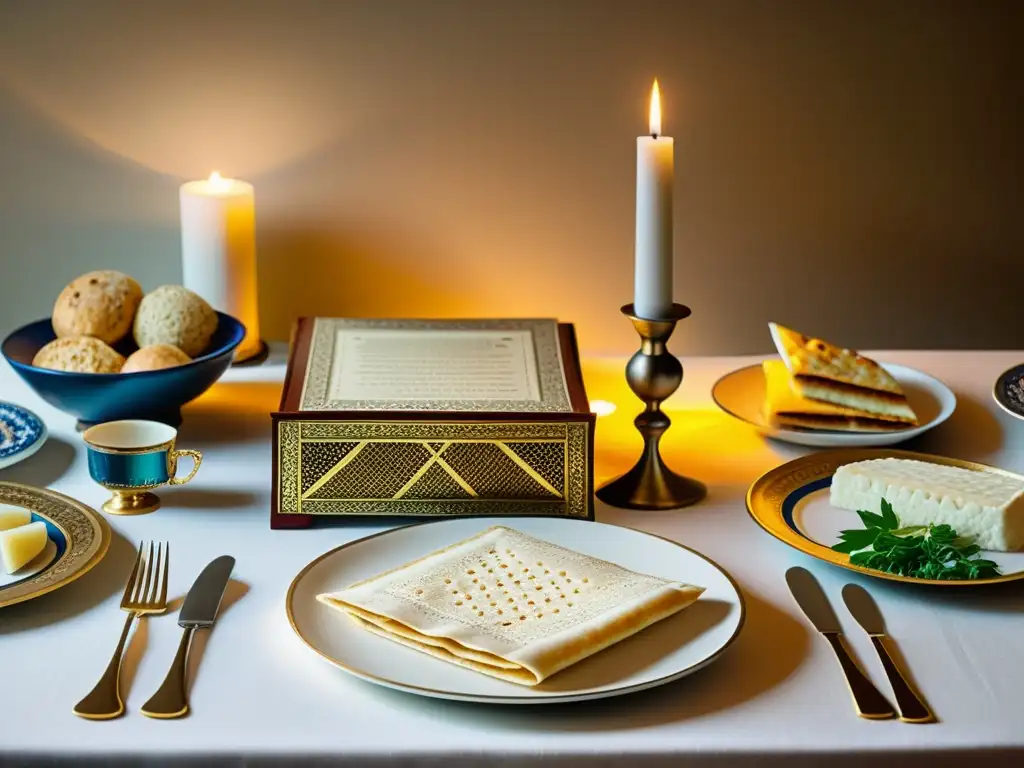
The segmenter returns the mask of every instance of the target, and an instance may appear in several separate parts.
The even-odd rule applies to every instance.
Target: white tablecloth
[[[598,520],[635,526],[682,542],[713,557],[737,579],[748,603],[747,624],[732,648],[710,668],[657,690],[612,700],[554,707],[518,708],[454,704],[393,692],[353,679],[307,651],[286,622],[283,598],[291,579],[309,560],[340,544],[379,529],[365,525],[274,532],[269,529],[270,421],[284,370],[279,360],[257,369],[232,369],[209,395],[189,408],[178,446],[201,449],[207,458],[193,484],[162,492],[166,507],[146,517],[109,519],[115,535],[109,554],[91,574],[62,590],[0,611],[0,763],[21,764],[142,762],[161,764],[180,758],[207,764],[217,757],[232,764],[415,762],[442,766],[557,761],[591,766],[644,757],[652,764],[863,765],[959,762],[964,749],[994,765],[1024,762],[1024,589],[1015,585],[977,590],[920,589],[858,577],[798,554],[763,533],[746,515],[743,492],[760,473],[804,450],[764,441],[711,405],[710,385],[720,374],[750,359],[686,359],[686,381],[670,405],[674,421],[665,450],[675,467],[707,481],[711,495],[699,506],[684,511],[635,513],[598,506]],[[171,595],[181,597],[207,561],[227,552],[237,559],[235,578],[214,631],[198,634],[193,653],[192,716],[178,721],[151,721],[137,711],[166,673],[180,635],[172,613],[138,625],[125,662],[126,716],[113,722],[87,722],[72,715],[71,707],[95,682],[110,657],[123,621],[117,604],[137,542],[168,539],[172,545]],[[885,614],[891,635],[942,722],[925,726],[855,718],[832,652],[803,619],[786,588],[782,574],[793,563],[811,567],[836,603],[854,649],[882,691],[889,690],[867,639],[840,607],[839,590],[849,580],[868,586]],[[880,353],[880,358],[917,367],[945,380],[958,394],[959,406],[949,422],[905,447],[977,460],[1024,472],[1024,425],[1001,413],[990,396],[995,376],[1024,356],[1013,352]],[[0,473],[0,478],[51,487],[98,508],[105,494],[88,479],[84,450],[70,418],[45,405],[5,365],[0,373],[0,396],[35,409],[51,426],[52,438],[36,457]],[[636,446],[627,422],[637,407],[618,390],[623,407],[598,428],[599,468],[624,464]]]

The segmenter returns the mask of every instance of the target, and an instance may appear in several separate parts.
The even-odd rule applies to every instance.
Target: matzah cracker
[[[762,363],[766,386],[765,415],[767,421],[777,427],[819,430],[860,432],[889,432],[908,428],[907,424],[900,420],[874,414],[853,408],[807,398],[798,393],[792,376],[783,362],[775,360],[767,360]]]
[[[797,395],[809,399],[854,409],[867,416],[904,422],[909,425],[918,425],[918,419],[896,379],[878,363],[852,350],[841,348],[823,340],[807,336],[775,323],[769,323],[770,332],[782,359],[792,376],[791,385]]]
[[[705,588],[633,572],[611,563],[576,552],[502,526],[495,526],[463,541],[338,592],[318,595],[317,599],[344,612],[369,631],[428,654],[503,680],[531,686],[683,609],[697,600]]]

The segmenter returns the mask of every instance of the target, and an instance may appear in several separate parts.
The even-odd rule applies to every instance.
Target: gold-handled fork
[[[104,673],[94,688],[73,709],[74,714],[88,719],[99,720],[112,719],[124,713],[125,709],[120,690],[120,673],[124,648],[132,622],[135,618],[150,614],[164,613],[167,609],[167,592],[169,561],[169,544],[163,542],[157,546],[154,554],[154,544],[150,542],[148,548],[142,543],[121,601],[121,609],[129,614],[125,622],[116,650]]]

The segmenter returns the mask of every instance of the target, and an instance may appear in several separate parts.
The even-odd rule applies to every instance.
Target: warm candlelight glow
[[[218,171],[213,171],[208,179],[208,183],[213,191],[218,192],[223,192],[228,191],[231,187],[231,180],[223,178]]]
[[[604,400],[592,400],[589,404],[592,413],[596,414],[598,417],[610,415],[616,411],[617,407],[614,403]]]
[[[662,120],[661,113],[660,92],[657,78],[655,80],[652,88],[649,115],[649,122],[650,134],[655,137],[661,134],[661,128]]]

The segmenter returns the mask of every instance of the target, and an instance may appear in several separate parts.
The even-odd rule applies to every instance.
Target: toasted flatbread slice
[[[773,423],[782,428],[823,431],[866,432],[878,433],[883,432],[893,432],[909,428],[906,423],[881,420],[868,417],[851,417],[810,414],[782,413],[775,416]]]
[[[793,375],[797,376],[822,378],[861,388],[900,395],[904,393],[895,378],[876,362],[858,354],[855,350],[844,349],[817,338],[809,337],[775,323],[769,323],[771,334],[780,355]]]
[[[896,379],[877,362],[861,355],[853,350],[843,349],[820,339],[809,337],[775,323],[769,323],[771,334],[784,363],[793,377],[793,388],[800,397],[854,409],[872,417],[899,421],[909,425],[918,425],[918,419]]]
[[[317,599],[349,616],[366,630],[423,653],[502,680],[534,687],[554,674],[688,607],[698,599],[705,588],[630,571],[614,564],[552,544],[504,526],[495,526],[449,547],[336,592],[320,594]]]
[[[907,428],[908,423],[889,417],[879,416],[850,407],[807,398],[800,394],[793,377],[784,363],[776,360],[769,360],[762,363],[766,383],[765,416],[769,423],[780,427],[840,431],[868,431],[872,432],[891,431]]]
[[[798,394],[806,399],[843,406],[872,417],[900,422],[904,426],[913,426],[918,424],[918,418],[904,395],[896,395],[892,393],[876,391],[855,387],[836,381],[808,376],[793,376],[793,387]]]

